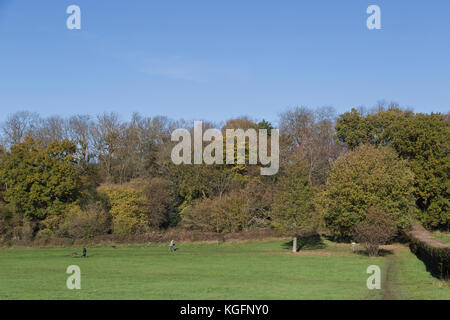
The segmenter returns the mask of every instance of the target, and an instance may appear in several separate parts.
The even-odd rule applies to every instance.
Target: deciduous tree
[[[66,140],[51,143],[48,147],[43,147],[32,138],[27,137],[22,143],[11,147],[11,151],[4,155],[0,165],[0,180],[6,186],[3,194],[4,200],[10,204],[15,212],[23,215],[29,219],[43,220],[50,214],[61,214],[67,204],[77,201],[81,187],[80,180],[74,168],[74,161],[75,145]]]
[[[326,224],[335,236],[341,238],[351,238],[354,226],[359,222],[365,219],[368,208],[378,206],[387,213],[400,229],[408,226],[411,218],[416,211],[413,193],[414,175],[409,168],[406,160],[399,159],[395,151],[388,147],[377,147],[369,145],[363,145],[353,150],[348,152],[337,159],[333,165],[327,181],[325,194],[326,208],[324,216]]]

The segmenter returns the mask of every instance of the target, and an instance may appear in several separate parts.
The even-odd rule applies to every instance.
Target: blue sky
[[[446,112],[450,110],[450,0],[421,1],[411,0],[370,1],[360,0],[285,0],[281,1],[249,0],[114,0],[46,0],[40,1],[0,0],[0,122],[10,113],[21,110],[37,111],[44,116],[56,114],[66,116],[78,113],[96,114],[106,111],[118,112],[126,120],[134,110],[148,116],[165,115],[173,118],[223,120],[242,114],[275,122],[279,113],[290,107],[301,105],[316,107],[331,105],[340,113],[360,104],[370,108],[380,99],[393,100],[418,112]],[[366,8],[373,3],[381,7],[382,30],[367,30],[366,25]],[[72,4],[79,5],[82,13],[82,30],[66,29],[66,8]]]

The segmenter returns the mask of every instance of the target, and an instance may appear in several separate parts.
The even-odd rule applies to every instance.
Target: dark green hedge
[[[446,280],[450,279],[450,247],[435,247],[430,245],[423,241],[412,236],[410,236],[410,249],[418,258],[424,262],[426,266],[428,271],[434,276]]]

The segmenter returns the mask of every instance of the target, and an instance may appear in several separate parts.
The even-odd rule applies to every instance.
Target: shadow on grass
[[[378,257],[382,257],[386,256],[391,255],[393,254],[393,250],[381,249],[378,252]],[[368,257],[369,256],[367,250],[365,249],[360,249],[355,251],[356,254]]]
[[[313,235],[312,235],[304,237],[299,237],[297,240],[297,251],[304,250],[311,250],[324,249],[326,246],[321,236],[317,234]],[[292,250],[293,243],[292,239],[291,241],[287,242],[282,245],[284,250]]]

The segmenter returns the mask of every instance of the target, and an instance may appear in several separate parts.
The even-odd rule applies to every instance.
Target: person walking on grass
[[[170,245],[170,252],[175,252],[175,245],[174,240],[171,240]]]

